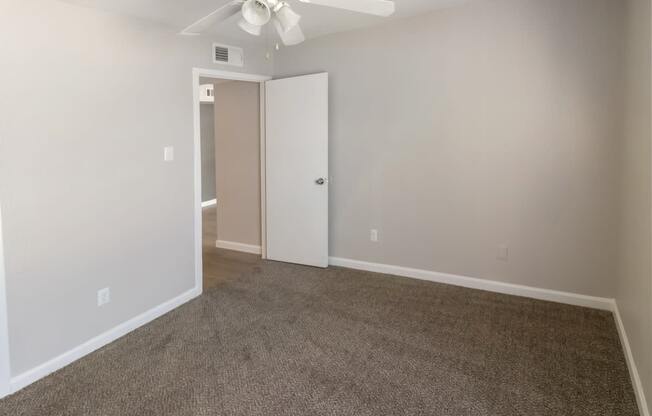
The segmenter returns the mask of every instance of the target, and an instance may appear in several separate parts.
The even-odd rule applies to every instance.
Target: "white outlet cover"
[[[373,229],[371,230],[370,231],[370,240],[373,242],[378,242],[378,230],[374,229]]]
[[[500,245],[498,248],[498,253],[497,258],[498,260],[507,261],[509,257],[509,249],[507,245]]]
[[[99,290],[97,293],[97,302],[98,306],[102,306],[110,302],[111,300],[110,288],[106,288]]]

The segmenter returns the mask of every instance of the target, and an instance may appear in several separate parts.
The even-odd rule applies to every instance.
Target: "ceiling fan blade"
[[[287,31],[284,30],[281,24],[277,18],[273,18],[273,23],[284,45],[289,46],[296,45],[301,43],[305,41],[305,36],[303,32],[298,24],[294,26]]]
[[[186,35],[194,35],[202,33],[219,22],[223,21],[240,12],[242,8],[243,0],[233,0],[220,8],[205,16],[181,31],[181,34]]]
[[[381,16],[391,16],[395,11],[395,5],[393,1],[383,0],[299,0],[304,3],[313,4],[336,8],[357,12]]]

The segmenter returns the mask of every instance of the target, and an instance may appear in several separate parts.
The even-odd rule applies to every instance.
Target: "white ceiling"
[[[321,6],[305,4],[295,0],[286,0],[302,17],[301,25],[308,39],[325,35],[379,24],[388,20],[401,18],[420,14],[440,8],[447,7],[461,3],[468,0],[395,0],[396,8],[396,13],[389,18],[384,18],[334,9]],[[205,15],[227,3],[230,0],[63,0],[71,3],[151,20],[168,25],[179,31]],[[221,35],[231,39],[251,39],[251,36],[241,31],[237,26],[237,15],[216,27],[212,34]]]

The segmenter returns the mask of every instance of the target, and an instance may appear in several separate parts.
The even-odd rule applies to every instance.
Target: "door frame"
[[[202,240],[203,233],[202,224],[201,157],[200,97],[199,93],[201,77],[253,82],[260,84],[260,144],[261,184],[261,258],[266,259],[266,213],[265,208],[266,204],[265,181],[265,82],[271,80],[272,76],[201,68],[193,68],[192,72],[193,104],[193,121],[194,137],[193,146],[194,168],[194,231],[195,239],[194,243],[195,257],[195,286],[200,289],[200,293],[203,292],[203,263]]]
[[[2,228],[2,214],[0,205],[0,398],[10,394],[11,390],[10,356],[9,347],[8,315],[6,285],[6,277],[4,255],[3,237]]]

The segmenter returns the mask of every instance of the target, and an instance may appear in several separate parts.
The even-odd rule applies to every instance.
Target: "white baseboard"
[[[626,360],[637,401],[639,410],[641,416],[650,416],[649,410],[647,404],[645,393],[633,355],[624,325],[617,304],[615,304],[614,312],[614,317],[622,346],[624,350]]]
[[[194,288],[190,290],[129,320],[78,346],[46,362],[11,379],[10,393],[14,393],[79,359],[110,343],[136,329],[167,313],[198,296],[201,295],[201,288]]]
[[[216,240],[216,247],[229,250],[238,251],[252,254],[256,254],[260,255],[262,252],[261,246],[252,245],[234,242],[220,240]]]
[[[613,311],[615,303],[613,299],[597,297],[514,284],[437,272],[411,268],[332,257],[328,260],[331,265],[367,271],[413,278],[428,281],[499,293],[586,307],[604,310]]]
[[[217,204],[217,200],[215,199],[207,201],[201,203],[202,208],[204,208],[216,205]]]

